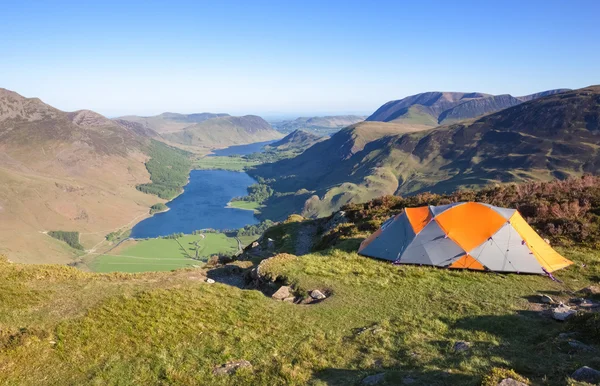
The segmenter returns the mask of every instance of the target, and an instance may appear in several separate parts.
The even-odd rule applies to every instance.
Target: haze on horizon
[[[69,1],[50,1],[42,3],[11,2],[3,4],[0,35],[4,37],[0,42],[0,86],[30,97],[37,97],[65,111],[89,109],[111,116],[132,114],[151,115],[167,111],[187,113],[208,111],[273,116],[349,113],[368,114],[387,101],[426,91],[475,91],[518,96],[555,88],[577,88],[600,82],[598,69],[600,33],[596,21],[600,6],[597,1],[472,2],[451,3],[436,1],[421,4],[380,1],[367,3],[334,1],[325,3],[314,1],[294,3],[226,1],[213,4],[179,1],[169,3],[104,1],[96,5]]]

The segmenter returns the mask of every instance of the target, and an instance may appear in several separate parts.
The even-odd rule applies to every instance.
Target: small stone
[[[552,317],[556,320],[560,321],[564,321],[576,313],[576,311],[565,305],[561,303],[560,305],[552,310]]]
[[[513,379],[511,378],[505,378],[496,385],[499,386],[526,386],[528,385],[524,383]]]
[[[295,299],[295,297],[291,296],[293,297],[288,297],[283,299],[284,302],[289,302],[293,303]]]
[[[251,247],[252,249],[257,248],[261,245],[256,241],[254,241],[251,245]]]
[[[549,239],[545,238],[544,237],[544,241],[548,244],[550,245],[551,243]]]
[[[363,385],[377,385],[381,383],[385,380],[385,373],[378,373],[380,374],[371,375],[364,378],[361,383]]]
[[[580,302],[579,306],[582,307],[590,308],[595,306],[595,303],[588,299],[584,299]]]
[[[310,295],[313,299],[317,300],[321,300],[326,299],[326,297],[320,290],[316,289],[312,291],[311,291]]]
[[[282,300],[282,301],[287,298],[291,297],[291,288],[288,286],[281,286],[272,296],[272,298],[278,300]]]
[[[471,346],[471,344],[470,342],[462,341],[458,341],[454,344],[453,349],[453,351],[457,353],[459,352],[463,352],[469,350]]]
[[[218,375],[228,375],[235,374],[239,369],[244,368],[252,368],[252,364],[248,361],[244,360],[240,360],[236,361],[231,361],[224,364],[220,366],[215,367],[213,370],[213,374]]]
[[[56,341],[52,341],[54,340],[48,342],[52,345],[55,345],[56,343]]]
[[[572,379],[579,382],[585,382],[589,383],[594,384],[600,383],[600,372],[587,366],[583,366],[574,372],[571,376]]]
[[[543,294],[541,295],[540,296],[539,294],[541,303],[544,303],[549,304],[554,303],[554,301],[550,296]]]
[[[207,278],[206,281],[206,283],[210,284],[214,284],[215,282],[216,281],[210,278]]]

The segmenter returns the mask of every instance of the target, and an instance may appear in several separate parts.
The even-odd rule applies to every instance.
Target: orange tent
[[[394,261],[399,263],[427,265],[451,268],[462,268],[503,272],[548,273],[572,264],[553,249],[530,227],[517,210],[497,207],[481,203],[467,202],[438,206],[430,206],[414,208],[406,208],[404,212],[386,221],[379,230],[362,242],[358,252],[362,255]]]

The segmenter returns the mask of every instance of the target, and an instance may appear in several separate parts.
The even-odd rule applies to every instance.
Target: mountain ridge
[[[502,110],[528,101],[562,92],[569,91],[569,89],[555,89],[518,97],[514,97],[508,94],[494,95],[477,92],[427,92],[413,95],[397,100],[390,101],[384,104],[366,119],[367,121],[400,122],[416,122],[428,124],[433,127],[438,125],[452,123],[464,119],[471,119]]]

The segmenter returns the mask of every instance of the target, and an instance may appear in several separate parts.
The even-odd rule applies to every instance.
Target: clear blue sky
[[[0,5],[0,85],[29,97],[36,96],[63,110],[91,109],[110,116],[126,114],[153,114],[165,111],[277,114],[369,113],[386,101],[425,91],[474,91],[520,95],[558,87],[576,88],[600,83],[600,1],[535,0],[519,1],[267,1],[96,1],[17,1],[1,0]]]

